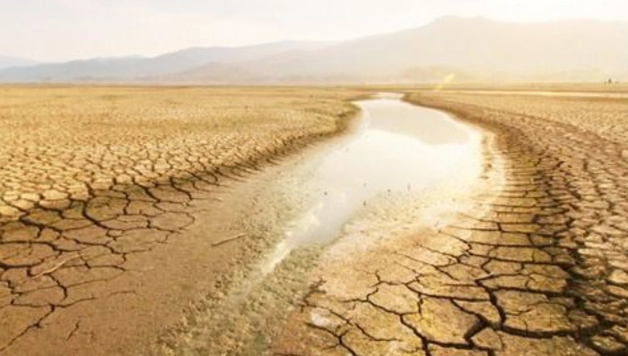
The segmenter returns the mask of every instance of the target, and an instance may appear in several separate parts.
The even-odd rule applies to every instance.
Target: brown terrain
[[[0,310],[0,355],[153,355],[161,335],[186,335],[171,331],[200,299],[224,293],[226,276],[257,257],[273,243],[259,234],[244,233],[234,215],[246,218],[250,201],[257,200],[257,190],[235,189],[255,179],[262,168],[282,167],[282,159],[316,141],[339,134],[357,111],[350,101],[364,94],[364,90],[285,88],[0,87]],[[274,355],[428,355],[432,356],[575,355],[628,355],[628,98],[463,93],[454,91],[404,90],[408,102],[445,110],[484,133],[484,169],[472,196],[461,197],[459,208],[440,215],[437,223],[408,235],[398,236],[341,258],[321,254],[317,267],[307,272],[310,291],[294,294],[282,331],[269,330]],[[238,354],[200,348],[183,349],[174,344],[158,350],[171,355]],[[234,350],[251,350],[236,344]]]
[[[289,326],[274,345],[278,355],[430,355],[434,356],[517,355],[628,355],[628,154],[628,99],[510,95],[424,91],[409,93],[406,98],[410,102],[451,112],[461,120],[486,131],[484,183],[469,200],[472,208],[453,213],[445,223],[377,247],[349,261],[322,264],[312,278],[311,289],[291,317]]]
[[[179,321],[184,310],[218,280],[217,275],[244,263],[240,247],[224,243],[240,235],[220,225],[237,206],[222,204],[224,193],[234,183],[313,140],[340,133],[356,109],[345,100],[358,95],[355,91],[306,89],[136,88],[96,87],[0,87],[0,294],[0,355],[127,355],[150,347],[165,326]],[[246,242],[257,248],[253,238]]]

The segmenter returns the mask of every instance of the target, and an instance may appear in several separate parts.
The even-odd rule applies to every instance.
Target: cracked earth
[[[223,221],[233,206],[221,206],[219,192],[278,158],[314,140],[335,135],[356,111],[346,100],[357,94],[347,91],[269,89],[29,87],[1,87],[0,92],[0,276],[0,355],[93,355],[130,354],[153,341],[163,325],[176,320],[193,293],[204,294],[196,288],[195,275],[211,276],[233,262],[227,258],[229,242],[238,231],[211,231],[213,221]]]
[[[407,101],[452,112],[465,122],[485,130],[492,139],[485,141],[484,187],[468,200],[472,207],[451,213],[446,223],[379,246],[358,256],[350,255],[343,261],[325,261],[313,275],[310,290],[289,317],[287,325],[273,345],[275,355],[360,355],[502,356],[511,355],[628,355],[628,115],[628,101],[624,99],[492,95],[422,92],[408,94]]]
[[[164,327],[176,323],[194,295],[204,297],[214,274],[229,271],[236,265],[241,231],[224,227],[238,204],[220,203],[233,184],[313,140],[335,134],[355,109],[344,102],[357,94],[349,91],[262,89],[142,88],[2,88],[0,105],[0,211],[0,355],[134,355],[150,346]],[[482,186],[468,201],[472,208],[449,213],[443,223],[326,264],[324,258],[305,296],[288,316],[286,330],[274,338],[273,350],[276,355],[491,355],[628,355],[628,260],[626,256],[628,228],[628,128],[626,99],[517,96],[422,92],[409,95],[407,100],[454,113],[464,121],[488,132]]]

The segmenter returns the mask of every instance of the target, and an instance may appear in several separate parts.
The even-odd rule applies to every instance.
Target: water
[[[291,223],[284,240],[279,244],[263,267],[265,274],[269,272],[294,249],[310,243],[326,244],[336,238],[346,223],[361,209],[376,197],[383,194],[408,194],[425,189],[445,178],[456,173],[456,169],[471,153],[472,136],[476,133],[441,112],[409,104],[400,100],[400,94],[380,94],[374,99],[356,102],[363,112],[354,131],[342,145],[331,150],[312,160],[307,168],[310,172],[303,188],[313,199],[308,209]]]

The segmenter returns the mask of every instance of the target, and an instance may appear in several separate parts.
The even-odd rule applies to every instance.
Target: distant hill
[[[226,81],[235,77],[242,81],[354,82],[431,82],[440,80],[453,73],[459,81],[601,81],[610,76],[628,80],[628,22],[570,21],[524,24],[505,23],[481,18],[466,18],[446,17],[419,28],[349,41],[315,51],[292,52],[246,63],[240,63],[231,67],[217,66],[210,63],[197,68],[170,76],[170,80],[194,81],[219,80],[221,73]]]
[[[5,82],[91,82],[107,81],[120,82],[133,82],[158,77],[175,72],[184,71],[208,63],[235,63],[260,59],[265,57],[295,50],[310,49],[319,49],[330,44],[323,42],[313,42],[286,41],[258,45],[241,47],[225,47],[191,48],[169,53],[155,57],[138,57],[98,58],[55,63],[46,63],[33,66],[0,70],[0,81]]]
[[[13,67],[28,66],[36,64],[36,62],[31,60],[20,58],[10,56],[6,56],[0,55],[0,70],[7,68]]]
[[[262,83],[414,83],[443,81],[445,77],[459,82],[482,81],[601,81],[610,78],[628,81],[628,22],[610,22],[587,20],[534,23],[509,23],[480,18],[445,17],[418,28],[332,44],[301,42],[276,43],[249,47],[190,49],[152,58],[138,58],[80,61],[0,71],[0,81],[42,81],[111,80],[174,83],[215,83],[219,84]]]

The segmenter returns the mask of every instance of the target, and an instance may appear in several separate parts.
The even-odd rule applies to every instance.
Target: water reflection
[[[440,112],[403,103],[397,95],[386,95],[375,99],[358,102],[363,114],[356,131],[344,145],[326,154],[320,159],[312,162],[312,174],[305,189],[315,195],[312,205],[292,223],[284,241],[278,245],[265,267],[265,272],[270,272],[291,250],[308,243],[327,243],[336,237],[346,222],[377,195],[409,192],[425,189],[440,179],[455,173],[456,166],[470,154],[471,131]]]

